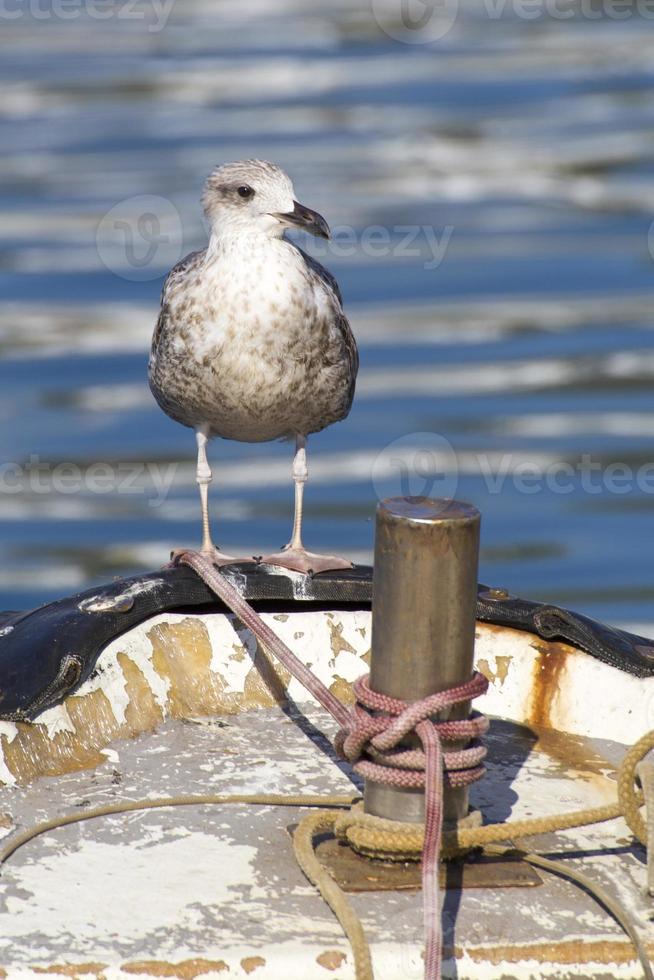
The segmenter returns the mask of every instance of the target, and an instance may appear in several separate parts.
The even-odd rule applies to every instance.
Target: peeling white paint
[[[76,696],[83,697],[95,691],[101,691],[107,699],[117,723],[122,725],[125,721],[127,708],[129,704],[129,699],[126,688],[126,680],[117,658],[117,654],[123,650],[129,638],[119,638],[126,642],[114,641],[103,651],[92,674],[76,692]]]
[[[17,737],[18,731],[16,724],[12,722],[4,721],[0,721],[0,784],[7,786],[13,786],[16,782],[16,777],[7,765],[4,755],[5,742],[10,744]]]
[[[12,742],[16,737],[18,733],[17,725],[13,722],[0,720],[0,736],[4,736],[8,742]]]
[[[223,616],[209,616],[204,620],[211,648],[210,672],[222,677],[229,673],[229,687],[240,694],[244,691],[246,678],[251,669],[256,649],[256,642],[249,630],[237,630],[232,614]],[[243,656],[236,655],[240,647]]]
[[[15,776],[12,771],[8,767],[4,757],[4,751],[0,751],[0,783],[4,786],[11,786],[15,785],[17,781]]]
[[[556,687],[548,693],[547,716],[553,727],[576,735],[632,743],[654,725],[654,678],[636,678],[570,648],[561,658]],[[363,658],[369,651],[371,612],[348,610],[335,612],[298,611],[281,617],[273,613],[262,614],[265,621],[328,687],[344,682],[349,684],[369,669]],[[493,678],[487,694],[476,702],[482,711],[517,722],[529,724],[542,644],[528,633],[477,624],[476,658]],[[103,650],[93,674],[73,695],[79,699],[99,689],[104,694],[118,725],[124,724],[129,703],[126,679],[117,657],[125,654],[142,674],[162,714],[167,717],[171,682],[154,668],[150,633],[159,626],[179,624],[189,619],[188,614],[165,613],[152,618],[113,641]],[[227,698],[243,696],[252,667],[257,644],[249,629],[237,628],[233,615],[214,613],[193,617],[206,629],[211,650],[210,670]],[[63,732],[75,735],[75,729],[64,706],[44,711],[37,722],[46,726],[49,739]],[[299,682],[291,679],[288,688],[290,697],[301,704],[312,700]],[[16,724],[0,721],[0,733],[11,741],[17,736]],[[0,752],[0,781],[6,784],[14,781]],[[129,589],[153,588],[162,580],[134,583]]]
[[[95,690],[102,690],[109,703],[118,724],[124,724],[129,703],[126,678],[118,661],[118,654],[123,654],[131,660],[144,676],[156,702],[165,714],[170,683],[156,671],[152,663],[153,649],[147,633],[157,623],[170,621],[164,615],[152,618],[141,626],[113,640],[103,651],[90,678],[78,690],[75,695],[82,697]]]
[[[7,897],[7,912],[11,917],[11,929],[0,929],[0,949],[6,958],[14,943],[33,934],[41,934],[55,941],[66,935],[75,935],[77,945],[91,944],[97,946],[99,956],[103,945],[114,946],[112,936],[120,936],[121,944],[146,935],[151,931],[198,926],[196,900],[202,894],[210,906],[239,900],[235,888],[252,882],[252,861],[256,849],[208,834],[193,833],[170,841],[154,842],[150,840],[120,848],[120,861],[116,845],[85,839],[82,848],[60,849],[33,862],[28,859],[17,871],[9,864],[2,877],[19,876],[21,892]],[[109,893],[120,900],[107,901]],[[43,911],[47,895],[47,916]]]
[[[40,713],[34,720],[34,724],[43,725],[47,728],[48,738],[53,739],[62,732],[76,733],[76,729],[64,704],[59,704]]]
[[[36,839],[12,858],[0,878],[0,898],[10,914],[0,914],[0,960],[10,980],[37,980],[51,964],[101,963],[106,980],[126,980],[135,974],[120,964],[157,960],[168,966],[197,958],[226,964],[227,968],[203,971],[202,977],[280,980],[296,977],[354,980],[351,951],[335,920],[295,864],[287,827],[298,820],[298,812],[258,806],[174,809],[98,820]],[[154,733],[121,746],[122,790],[111,785],[109,767],[49,781],[12,792],[12,801],[22,799],[18,825],[23,827],[30,802],[51,813],[70,811],[71,802],[88,798],[99,804],[123,792],[127,798],[184,792],[201,785],[213,792],[347,792],[351,787],[342,771],[276,707],[208,725],[167,721]],[[443,976],[457,975],[468,980],[497,980],[499,975],[522,980],[557,980],[566,975],[641,980],[637,965],[549,963],[547,944],[567,943],[617,942],[628,951],[628,943],[610,917],[577,888],[545,874],[542,887],[530,889],[470,889],[445,904],[445,916],[456,917],[455,943],[465,951],[455,966],[446,964]],[[472,789],[476,805],[482,799],[487,820],[561,811],[606,802],[616,783],[594,773],[586,780],[527,739],[524,758],[516,758],[516,741],[505,764],[495,751],[488,775]],[[423,968],[420,893],[377,893],[352,896],[371,942],[376,980],[421,979]],[[565,848],[586,854],[582,862],[569,854],[570,862],[613,890],[621,895],[649,943],[654,926],[644,918],[649,906],[640,893],[645,870],[634,855],[609,852],[628,833],[622,820],[551,836],[543,846],[550,852]],[[519,961],[497,964],[483,950],[505,944]],[[308,720],[320,730],[329,732],[330,720],[323,711],[303,706]],[[544,944],[543,960],[520,958],[521,944]],[[351,620],[338,635],[347,642],[358,632]],[[242,963],[255,955],[265,961],[249,974]],[[328,950],[337,968],[330,970],[316,962]],[[335,656],[339,670],[351,655],[346,649]],[[234,643],[232,624],[225,635]],[[199,775],[214,769],[208,781]]]

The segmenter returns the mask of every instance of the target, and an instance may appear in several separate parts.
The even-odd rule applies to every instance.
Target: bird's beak
[[[285,213],[278,213],[273,216],[287,224],[304,230],[316,236],[328,239],[330,238],[330,230],[328,225],[324,218],[317,212],[295,201],[293,212]]]

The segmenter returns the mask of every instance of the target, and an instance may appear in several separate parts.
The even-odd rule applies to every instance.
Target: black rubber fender
[[[190,568],[182,565],[143,575],[120,580],[48,604],[26,613],[11,612],[0,615],[0,720],[28,721],[71,694],[92,674],[99,655],[109,642],[142,622],[164,611],[226,611],[224,606]],[[654,675],[654,641],[612,628],[565,609],[515,597],[502,590],[479,585],[476,617],[479,621],[526,631],[545,639],[565,641],[605,663],[641,678]],[[307,576],[252,563],[239,563],[223,568],[223,572],[250,602],[260,610],[286,611],[301,608],[370,608],[372,601],[372,569],[368,566]]]

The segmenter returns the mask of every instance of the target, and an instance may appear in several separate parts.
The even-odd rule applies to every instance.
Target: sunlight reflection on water
[[[652,24],[602,19],[527,23],[508,8],[500,23],[482,3],[460,5],[453,28],[432,44],[398,43],[360,3],[305,4],[264,0],[249,4],[196,2],[172,5],[164,30],[152,30],[154,11],[143,2],[144,20],[38,20],[23,15],[8,26],[14,42],[3,54],[0,129],[5,155],[0,166],[1,416],[3,425],[1,606],[25,607],[108,577],[157,566],[171,548],[198,538],[192,436],[159,413],[146,386],[146,359],[162,277],[178,255],[204,245],[205,233],[198,201],[203,177],[217,162],[255,155],[274,159],[292,173],[299,198],[324,213],[337,233],[330,252],[303,240],[338,276],[361,348],[360,389],[350,419],[313,439],[306,535],[313,547],[340,548],[363,560],[370,554],[376,493],[402,491],[398,474],[370,481],[375,462],[392,442],[432,432],[455,452],[457,493],[483,510],[482,580],[534,597],[557,600],[615,622],[649,621],[654,580],[646,544],[654,517],[654,480],[647,480],[652,427],[654,265],[649,250],[654,201]],[[216,443],[213,503],[221,544],[230,550],[269,551],[286,541],[291,510],[290,447]],[[102,219],[116,207],[127,224],[142,211],[146,194],[162,241],[140,276],[120,240],[102,235]],[[97,464],[109,465],[108,484],[88,484]],[[120,465],[139,470],[129,490],[120,484]],[[597,485],[584,478],[583,459],[600,466]]]

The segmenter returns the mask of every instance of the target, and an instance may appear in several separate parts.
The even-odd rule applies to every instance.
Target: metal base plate
[[[317,857],[341,888],[347,892],[394,891],[414,891],[421,889],[421,865],[417,862],[382,862],[360,856],[347,845],[332,837],[328,837],[319,843],[316,849]],[[473,853],[462,860],[443,863],[440,868],[440,884],[442,888],[453,889],[516,887],[533,887],[543,883],[535,868],[518,859],[495,858]]]

